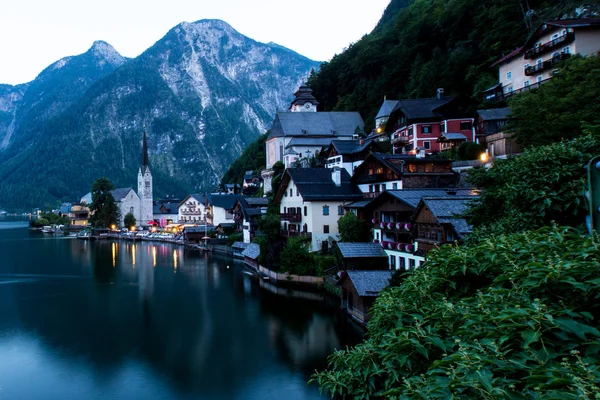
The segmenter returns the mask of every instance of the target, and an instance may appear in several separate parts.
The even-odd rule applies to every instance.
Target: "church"
[[[153,185],[152,176],[149,164],[146,132],[144,132],[142,142],[141,162],[138,171],[138,177],[137,184],[138,188],[137,193],[131,187],[115,189],[111,192],[116,202],[120,212],[119,219],[120,226],[124,226],[124,218],[128,213],[132,213],[136,220],[138,226],[148,226],[153,219]]]

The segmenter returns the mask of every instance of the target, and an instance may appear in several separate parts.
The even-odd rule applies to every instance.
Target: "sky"
[[[192,22],[202,19],[222,19],[239,32],[259,42],[276,42],[316,61],[327,61],[374,28],[390,0],[299,0],[293,1],[271,0],[144,0],[107,0],[97,1],[75,0],[3,0],[0,9],[0,83],[17,84],[31,81],[46,67],[63,57],[85,53],[96,39],[110,43],[122,56],[136,57],[165,35],[171,28],[184,21]]]

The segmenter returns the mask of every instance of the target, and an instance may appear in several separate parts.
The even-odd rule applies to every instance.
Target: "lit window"
[[[510,71],[506,72],[506,79],[512,79],[512,73],[513,72]]]
[[[329,215],[329,206],[325,205],[323,207],[323,215]]]
[[[329,225],[323,225],[323,232],[326,234],[330,233],[329,232]]]

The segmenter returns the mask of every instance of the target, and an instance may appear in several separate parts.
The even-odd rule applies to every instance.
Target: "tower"
[[[289,110],[293,112],[317,112],[317,106],[319,103],[313,95],[312,93],[312,89],[305,85],[303,85],[297,90],[295,94],[295,98],[290,105]]]
[[[146,136],[146,132],[144,130],[142,142],[141,163],[139,168],[138,177],[138,193],[140,200],[140,213],[138,221],[138,225],[147,226],[149,221],[153,220],[153,188],[152,175],[150,169],[148,157],[148,152]]]

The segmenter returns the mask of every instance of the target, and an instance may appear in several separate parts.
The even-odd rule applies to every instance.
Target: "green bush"
[[[239,232],[237,232],[229,235],[227,240],[228,246],[232,246],[236,241],[243,241],[243,233]]]
[[[600,238],[581,236],[574,229],[565,227],[545,227],[540,230],[494,237],[473,246],[444,246],[430,252],[424,266],[413,271],[399,287],[391,287],[380,295],[372,311],[373,317],[368,326],[368,339],[354,348],[335,352],[329,359],[329,369],[312,376],[326,393],[354,398],[429,399],[591,399],[600,396],[600,335],[598,319],[600,315],[600,279],[597,274],[600,263]]]

